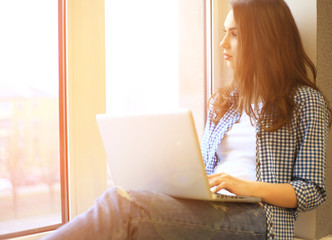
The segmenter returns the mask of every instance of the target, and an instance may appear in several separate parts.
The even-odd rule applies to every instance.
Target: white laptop
[[[184,109],[162,113],[123,115],[118,115],[98,114],[96,117],[112,175],[115,185],[124,187],[126,189],[143,189],[167,194],[175,197],[182,198],[205,200],[222,201],[256,202],[262,199],[255,197],[224,195],[212,193],[209,187],[198,139],[192,114],[190,110]]]

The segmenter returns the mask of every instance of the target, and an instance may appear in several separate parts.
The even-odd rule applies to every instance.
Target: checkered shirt
[[[267,222],[267,239],[293,239],[294,235],[294,222],[297,218],[297,213],[301,211],[308,211],[314,209],[325,201],[326,197],[325,183],[326,161],[326,152],[328,132],[328,124],[329,116],[326,103],[320,93],[313,89],[308,87],[299,87],[294,97],[294,102],[296,106],[293,114],[290,126],[285,126],[274,132],[268,132],[259,127],[259,123],[256,129],[256,180],[271,183],[290,183],[295,190],[298,201],[298,205],[296,209],[289,209],[277,207],[266,203],[263,203],[266,214]],[[230,130],[235,122],[240,118],[240,114],[236,112],[232,106],[236,103],[238,96],[234,90],[230,100],[232,105],[217,125],[210,120],[214,117],[211,106],[208,115],[208,120],[206,125],[202,142],[201,149],[205,164],[207,174],[211,174],[219,162],[216,150],[225,134]]]

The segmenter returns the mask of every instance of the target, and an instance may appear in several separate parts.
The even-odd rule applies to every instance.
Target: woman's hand
[[[291,184],[287,183],[278,183],[280,184],[254,181],[248,181],[237,178],[232,176],[225,173],[219,173],[215,174],[208,175],[208,179],[210,188],[215,187],[214,192],[215,193],[222,189],[225,189],[237,195],[248,196],[252,196],[261,197],[263,202],[265,202],[279,207],[292,208],[296,208],[298,203],[296,193],[294,189]]]
[[[248,196],[253,196],[253,195],[250,189],[251,189],[252,182],[250,181],[242,180],[238,178],[232,176],[225,173],[216,173],[218,174],[214,174],[208,175],[208,179],[210,187],[210,188],[214,187],[216,188],[212,191],[215,193],[222,189],[228,190],[228,191],[237,195]]]

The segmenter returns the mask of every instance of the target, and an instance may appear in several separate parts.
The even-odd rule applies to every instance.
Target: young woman
[[[315,67],[304,52],[297,27],[289,9],[283,0],[232,0],[232,8],[224,24],[225,36],[220,45],[224,50],[224,57],[228,66],[234,70],[233,78],[230,84],[216,92],[211,98],[208,119],[202,143],[202,152],[211,188],[216,192],[226,190],[238,195],[257,196],[262,198],[262,204],[240,204],[178,199],[162,194],[143,191],[126,191],[120,188],[112,188],[99,198],[91,209],[73,220],[46,238],[49,239],[282,239],[294,239],[294,222],[299,211],[311,210],[323,203],[326,198],[325,183],[325,168],[328,128],[330,124],[330,111],[326,101],[314,82],[309,81],[306,66],[311,70],[314,80],[316,76]]]
[[[304,52],[297,27],[288,6],[281,0],[235,0],[225,22],[225,36],[220,45],[224,50],[224,56],[228,66],[234,70],[234,76],[231,84],[217,92],[211,99],[211,108],[202,146],[207,171],[211,187],[217,186],[215,190],[226,189],[236,194],[262,197],[267,218],[268,238],[291,239],[294,233],[294,221],[297,216],[297,212],[311,210],[324,202],[326,197],[325,184],[324,186],[327,136],[330,115],[326,102],[315,84],[309,80],[306,65],[311,70],[315,80],[316,74],[315,67]],[[243,180],[225,173],[229,168],[233,169],[242,161],[246,163],[256,181]],[[243,151],[250,144],[254,146],[251,150]],[[244,141],[244,146],[239,144],[236,137]],[[250,124],[254,125],[250,132]]]

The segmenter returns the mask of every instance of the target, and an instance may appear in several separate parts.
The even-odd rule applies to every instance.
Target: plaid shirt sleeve
[[[324,202],[326,198],[325,181],[326,157],[326,151],[328,132],[328,120],[329,118],[326,104],[321,94],[313,90],[308,91],[299,91],[295,98],[295,102],[298,106],[297,131],[297,138],[299,149],[295,161],[293,171],[293,180],[289,183],[294,187],[298,200],[298,211],[306,211],[311,210]]]
[[[296,193],[298,201],[298,207],[295,209],[289,209],[281,208],[265,203],[264,206],[266,212],[267,220],[268,239],[277,239],[284,240],[293,239],[294,235],[294,221],[296,220],[298,212],[311,210],[322,204],[326,199],[325,179],[326,163],[326,153],[329,115],[326,104],[322,95],[317,91],[309,87],[299,87],[294,97],[294,102],[296,106],[294,110],[290,126],[285,126],[274,132],[267,132],[262,129],[258,129],[257,138],[257,180],[270,183],[288,183],[292,185]]]

